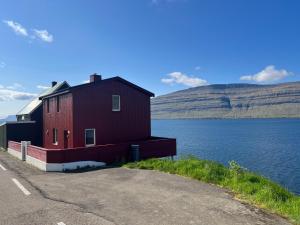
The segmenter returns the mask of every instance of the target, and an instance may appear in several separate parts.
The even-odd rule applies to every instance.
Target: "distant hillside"
[[[291,83],[285,83],[274,85],[235,84],[219,85],[212,85],[192,88],[157,97],[152,100],[152,119],[159,119],[193,118],[266,118],[289,117],[300,117],[300,82],[295,82]]]

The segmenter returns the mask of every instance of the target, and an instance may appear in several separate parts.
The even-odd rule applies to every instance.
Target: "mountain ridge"
[[[285,117],[300,118],[300,81],[284,83],[267,85],[241,83],[231,84],[216,84],[191,88],[181,90],[154,98],[151,101],[152,119],[185,119],[208,118],[272,118]]]

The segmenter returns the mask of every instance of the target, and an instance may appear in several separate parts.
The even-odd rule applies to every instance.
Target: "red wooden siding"
[[[91,161],[104,162],[108,164],[119,162],[123,160],[127,161],[131,160],[130,153],[130,145],[133,143],[127,142],[123,143],[102,145],[86,148],[85,147],[79,148],[60,150],[47,150],[47,163],[66,163],[80,161]],[[152,158],[173,156],[176,155],[176,139],[171,139],[160,138],[158,139],[151,139],[134,143],[140,145],[140,153],[141,159],[147,159]]]
[[[21,152],[21,143],[19,142],[9,141],[8,144],[8,148]]]
[[[44,119],[44,125],[43,123],[44,131],[44,148],[53,149],[60,149],[64,148],[64,131],[66,130],[70,131],[68,142],[68,147],[74,147],[73,144],[73,107],[72,94],[70,93],[68,94],[60,95],[59,98],[60,109],[57,113],[57,97],[53,97],[48,99],[43,100],[43,104],[44,110],[43,109]],[[55,127],[58,131],[58,144],[56,145],[53,144],[53,130]],[[47,101],[49,101],[49,114],[47,111]]]
[[[46,152],[44,148],[36,147],[38,146],[29,145],[27,151],[27,155],[42,161],[46,162],[47,160],[47,150]]]
[[[74,147],[85,147],[85,129],[94,128],[96,129],[96,145],[118,143],[126,141],[139,140],[148,139],[151,135],[150,97],[148,95],[120,82],[111,80],[102,83],[101,81],[97,82],[92,85],[85,86],[72,90],[73,94],[74,122]],[[112,112],[112,95],[120,95],[121,103],[121,112]]]
[[[157,137],[155,138],[153,137],[147,140],[135,142],[128,142],[113,144],[102,145],[86,148],[87,147],[64,149],[49,149],[38,147],[32,145],[28,146],[27,155],[47,163],[65,163],[81,161],[89,161],[104,162],[110,164],[115,162],[119,162],[123,160],[131,160],[130,153],[130,148],[131,144],[140,144],[140,153],[141,159],[172,156],[176,155],[176,139],[161,138]],[[20,143],[10,141],[9,144],[10,148],[17,151],[20,151],[21,147]]]

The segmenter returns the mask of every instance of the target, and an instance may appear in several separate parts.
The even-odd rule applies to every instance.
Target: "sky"
[[[159,95],[187,88],[211,84],[230,83],[245,83],[268,84],[296,81],[300,81],[300,2],[296,0],[253,0],[249,1],[237,0],[81,0],[62,0],[0,0],[0,117],[17,113],[28,101],[50,86],[51,81],[67,81],[72,85],[80,84],[88,80],[90,74],[97,73],[105,78],[120,76]]]

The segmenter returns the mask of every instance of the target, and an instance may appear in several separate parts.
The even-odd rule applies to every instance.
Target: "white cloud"
[[[90,83],[90,80],[85,80],[81,82],[84,84]]]
[[[281,80],[290,75],[292,75],[292,73],[284,69],[278,70],[276,69],[274,65],[269,65],[264,69],[256,74],[251,75],[247,75],[240,77],[240,80],[247,81],[253,81],[259,83],[269,83]]]
[[[20,24],[16,22],[9,20],[3,20],[3,24],[4,23],[12,29],[16,34],[27,37],[29,39],[29,43],[32,43],[33,40],[37,38],[45,42],[51,43],[54,39],[52,34],[51,34],[45,29],[37,30],[39,29],[32,29],[32,32],[30,33],[27,32],[27,29]],[[1,69],[1,64],[0,67]]]
[[[46,30],[41,30],[33,29],[35,36],[39,38],[41,40],[45,42],[51,43],[52,41],[53,43],[54,38],[53,40],[53,35],[52,35]]]
[[[37,96],[37,94],[30,93],[26,92],[22,92],[8,89],[0,89],[0,101],[4,101],[19,100],[28,100],[33,98]]]
[[[12,84],[14,85],[8,86],[5,88],[12,90],[21,89],[24,87],[22,85],[18,83],[17,83]]]
[[[6,64],[4,62],[0,62],[0,69],[1,69],[5,68]]]
[[[177,83],[178,84],[182,84],[190,87],[194,87],[208,85],[208,83],[207,81],[197,77],[189,76],[183,73],[179,72],[173,72],[167,75],[169,76],[166,78],[162,78],[161,81],[162,83],[169,84],[173,84]]]
[[[39,89],[44,90],[46,90],[50,88],[49,86],[39,85],[35,86]]]
[[[18,91],[15,89],[23,88],[23,86],[21,84],[15,83],[13,85],[5,87],[6,86],[0,85],[0,102],[4,101],[19,100],[28,100],[33,98],[37,96],[37,94],[25,92],[23,91]]]
[[[3,22],[9,26],[16,34],[23,36],[28,36],[28,34],[26,28],[25,28],[20,24],[16,22],[9,20],[4,20]]]
[[[251,75],[245,75],[241,77],[240,76],[240,80],[247,81],[251,81],[253,79]]]
[[[201,67],[199,66],[197,66],[194,68],[196,71],[201,70]]]

